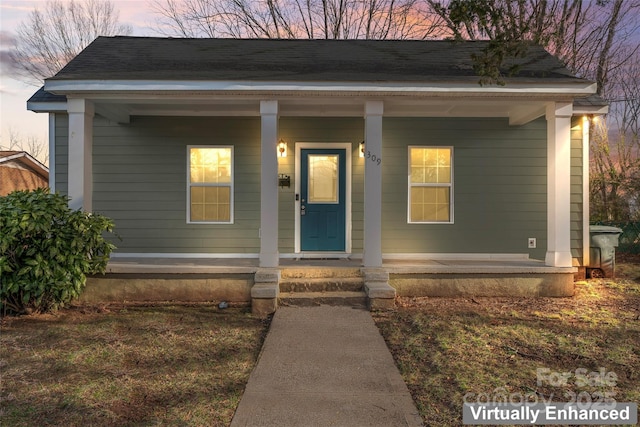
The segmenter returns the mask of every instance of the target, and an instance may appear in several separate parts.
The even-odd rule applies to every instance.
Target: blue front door
[[[300,176],[300,237],[302,251],[345,251],[345,232],[346,226],[345,215],[346,149],[301,149]]]

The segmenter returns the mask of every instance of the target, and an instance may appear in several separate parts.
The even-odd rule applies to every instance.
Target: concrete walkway
[[[421,426],[422,422],[408,390],[397,369],[390,353],[368,311],[346,307],[319,306],[315,307],[281,307],[275,314],[257,365],[252,374],[232,422],[230,426],[297,426]]]

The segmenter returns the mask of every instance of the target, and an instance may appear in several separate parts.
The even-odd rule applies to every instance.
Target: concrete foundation
[[[254,282],[252,274],[158,274],[107,274],[103,276],[92,276],[87,279],[86,287],[79,300],[82,303],[108,303],[169,301],[192,302],[210,302],[220,301],[248,303],[251,299],[251,289]]]
[[[475,274],[391,274],[389,282],[391,286],[395,288],[399,296],[412,297],[468,297],[473,296],[496,297],[568,297],[574,295],[574,288],[573,273],[555,273],[519,275],[515,274]]]
[[[262,268],[252,265],[246,260],[199,260],[195,259],[165,260],[141,260],[137,259],[110,263],[107,275],[88,277],[86,288],[79,299],[81,303],[170,302],[214,302],[251,303],[253,313],[259,316],[266,316],[276,311],[280,300],[290,305],[297,305],[297,301],[314,298],[313,305],[331,303],[336,304],[342,300],[347,304],[364,300],[371,310],[393,309],[396,296],[415,297],[468,297],[472,296],[499,297],[566,297],[574,295],[574,275],[579,272],[577,268],[553,268],[536,261],[526,260],[477,261],[461,260],[410,262],[390,262],[382,268],[361,268],[358,261],[299,261],[284,260],[280,268]]]

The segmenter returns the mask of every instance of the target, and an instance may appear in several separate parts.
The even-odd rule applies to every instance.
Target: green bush
[[[68,206],[68,198],[57,194],[50,194],[48,190],[39,189],[34,191],[17,191],[0,198],[0,313],[4,315],[55,310],[79,296],[85,285],[86,274],[104,273],[111,251],[116,247],[103,238],[103,233],[113,231],[113,221],[101,215],[71,210]]]

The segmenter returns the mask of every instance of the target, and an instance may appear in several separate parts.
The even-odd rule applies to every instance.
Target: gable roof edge
[[[26,164],[32,168],[44,178],[48,179],[49,175],[49,169],[43,164],[38,160],[25,151],[19,151],[4,157],[0,156],[0,164],[5,163],[16,160]],[[46,174],[46,176],[42,174]]]

